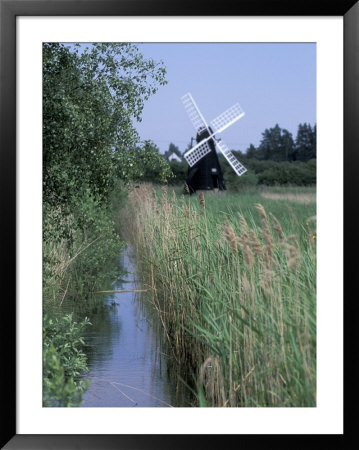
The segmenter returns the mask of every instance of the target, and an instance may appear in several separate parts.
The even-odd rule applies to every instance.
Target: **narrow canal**
[[[143,303],[142,294],[132,292],[109,294],[105,300],[104,307],[90,317],[92,325],[84,336],[87,348],[89,372],[83,376],[92,383],[83,395],[83,400],[80,407],[160,407],[191,406],[190,391],[179,381],[176,373],[169,374],[167,360],[161,342],[159,328],[152,323],[152,319]],[[125,273],[121,282],[114,285],[113,290],[135,290],[141,288],[137,280],[138,276],[134,259],[130,248],[126,247],[120,257],[120,267]]]

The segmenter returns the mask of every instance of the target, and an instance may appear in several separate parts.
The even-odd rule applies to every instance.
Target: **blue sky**
[[[314,43],[183,43],[147,43],[137,44],[143,54],[157,61],[163,60],[167,71],[168,84],[160,89],[146,104],[142,116],[142,122],[135,124],[142,140],[152,139],[163,154],[171,142],[178,146],[181,151],[185,149],[195,131],[185,111],[180,99],[187,91],[191,93],[208,123],[229,107],[238,102],[245,112],[245,116],[226,130],[220,136],[231,149],[245,151],[251,143],[257,146],[265,129],[272,127],[276,124],[292,133],[295,138],[299,123],[316,124],[316,47]]]

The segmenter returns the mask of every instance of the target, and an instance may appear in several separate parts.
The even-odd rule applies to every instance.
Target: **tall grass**
[[[176,360],[189,367],[195,373],[198,404],[202,406],[297,406],[316,406],[316,275],[315,222],[312,211],[306,210],[309,221],[298,220],[287,204],[279,206],[286,219],[284,227],[276,215],[254,200],[258,200],[257,196],[233,196],[229,205],[225,196],[200,195],[195,198],[179,197],[163,188],[160,194],[151,187],[143,185],[131,192],[126,209],[128,237],[132,242],[138,254],[137,262],[143,277],[145,286],[151,293],[150,300],[162,323],[164,335]]]

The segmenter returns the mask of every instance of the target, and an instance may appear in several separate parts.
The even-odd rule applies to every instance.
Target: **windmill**
[[[197,133],[196,139],[197,144],[185,153],[184,157],[189,165],[188,173],[186,181],[190,195],[198,190],[213,190],[211,189],[225,190],[226,188],[224,183],[223,176],[216,151],[216,145],[239,177],[244,174],[247,170],[234,156],[222,139],[217,139],[214,135],[223,131],[245,115],[238,102],[210,122],[211,126],[209,126],[204,118],[190,93],[186,93],[181,99],[187,113]]]

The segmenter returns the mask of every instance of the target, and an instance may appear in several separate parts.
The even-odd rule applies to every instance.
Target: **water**
[[[84,336],[87,348],[89,372],[83,377],[91,381],[89,388],[83,395],[83,401],[80,407],[157,407],[190,406],[190,393],[178,380],[175,373],[168,374],[166,357],[163,353],[158,327],[152,325],[148,318],[148,314],[143,306],[143,301],[136,292],[110,294],[105,300],[105,306],[89,317],[92,325]],[[123,278],[123,282],[116,284],[113,289],[118,290],[122,289],[131,290],[141,288],[136,281],[137,277],[136,267],[129,248],[126,248],[120,256],[120,266],[128,272]]]

